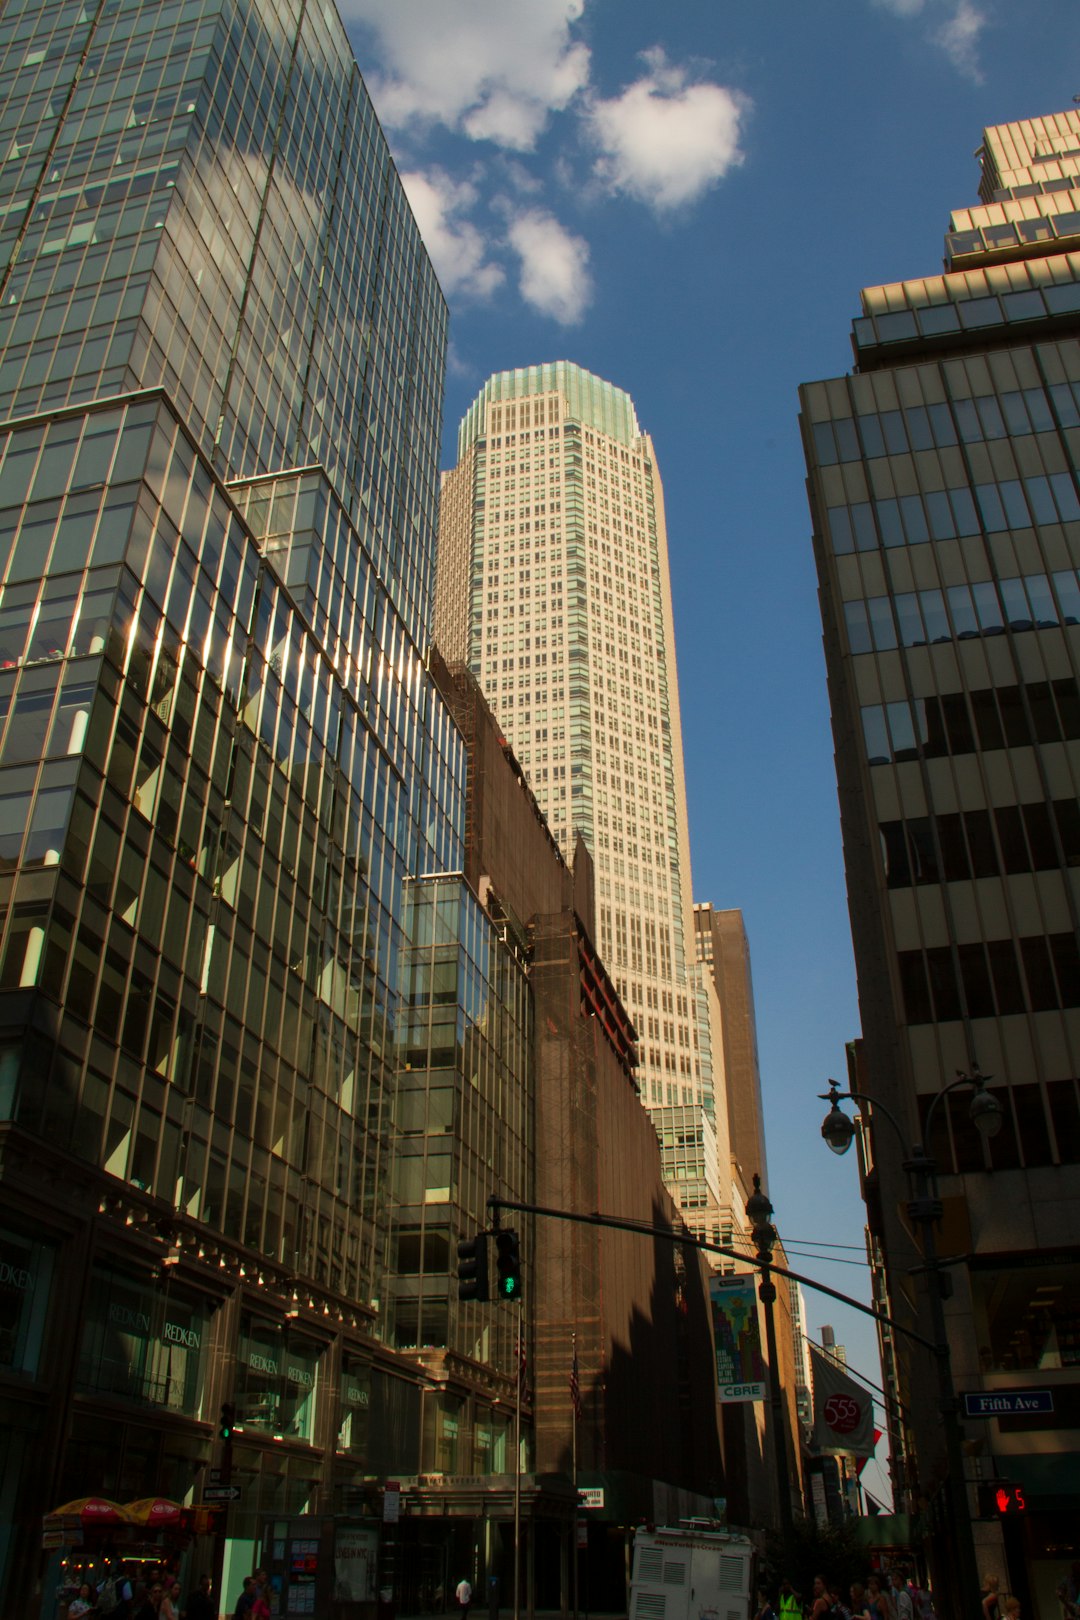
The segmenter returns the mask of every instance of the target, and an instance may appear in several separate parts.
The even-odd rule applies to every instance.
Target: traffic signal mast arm
[[[494,1231],[498,1233],[501,1212],[505,1210],[630,1232],[719,1254],[761,1270],[763,1262],[753,1255],[696,1237],[686,1229],[679,1231],[674,1228],[654,1225],[599,1213],[581,1213],[500,1198],[493,1194],[487,1201]],[[778,1265],[771,1258],[768,1263],[771,1272],[824,1294],[884,1324],[938,1354],[940,1348],[930,1340],[884,1313],[816,1280]]]

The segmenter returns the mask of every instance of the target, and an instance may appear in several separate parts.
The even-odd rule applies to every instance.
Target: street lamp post
[[[767,1354],[769,1365],[770,1409],[776,1473],[780,1529],[785,1543],[790,1543],[793,1519],[788,1460],[782,1415],[782,1394],[774,1316],[774,1305],[777,1293],[771,1274],[771,1258],[777,1235],[772,1219],[773,1206],[761,1189],[759,1173],[753,1177],[754,1190],[745,1207],[757,1251],[756,1257],[760,1270],[759,1297],[764,1306]]]
[[[943,1301],[951,1295],[951,1279],[941,1265],[936,1243],[935,1224],[944,1212],[937,1185],[937,1167],[922,1143],[915,1143],[903,1163],[913,1194],[907,1205],[908,1215],[919,1229],[930,1302],[940,1411],[946,1443],[948,1497],[954,1532],[960,1592],[965,1606],[973,1611],[980,1589],[964,1469],[961,1427]],[[974,1065],[971,1074],[961,1074],[933,1098],[924,1126],[925,1138],[930,1140],[930,1127],[936,1109],[946,1094],[961,1087],[973,1089],[968,1117],[984,1137],[994,1136],[1002,1124],[1002,1105],[985,1088],[990,1076],[983,1076]],[[857,1091],[840,1092],[835,1081],[829,1080],[829,1091],[821,1096],[831,1105],[821,1133],[833,1153],[846,1153],[856,1132],[854,1122],[838,1107],[841,1100],[867,1102],[887,1118],[899,1137],[902,1151],[907,1152],[903,1132],[893,1115],[879,1100]]]

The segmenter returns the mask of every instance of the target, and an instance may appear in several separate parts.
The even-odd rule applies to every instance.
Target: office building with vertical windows
[[[866,290],[853,329],[854,371],[802,387],[801,400],[864,1040],[859,1063],[865,1089],[895,1116],[907,1144],[924,1141],[940,1172],[940,1252],[948,1258],[946,1319],[958,1392],[1046,1390],[1038,1411],[1007,1413],[968,1425],[966,1487],[980,1561],[1031,1613],[1048,1615],[1080,1501],[1074,1456],[1080,1443],[1080,1358],[1075,1300],[1080,1280],[1080,951],[1080,481],[1080,109],[985,130],[978,203],[952,214],[943,272]],[[894,1319],[927,1333],[928,1311],[909,1225],[901,1149],[879,1107],[863,1130],[870,1227],[883,1260]],[[940,1489],[946,1467],[928,1357],[898,1332],[894,1352],[910,1435],[908,1491],[926,1501],[942,1570],[950,1564]],[[977,1064],[1002,1108],[999,1134],[984,1139],[969,1116],[970,1086],[945,1089]],[[1018,1488],[1027,1512],[998,1514],[988,1483]]]
[[[614,979],[637,1032],[638,1086],[666,1150],[670,1184],[690,1225],[710,1234],[720,1229],[716,1097],[721,1074],[706,1023],[713,985],[695,969],[688,827],[664,503],[655,450],[627,393],[568,361],[499,372],[487,381],[459,425],[457,466],[442,477],[434,639],[446,657],[467,664],[480,682],[561,848],[569,854],[580,835],[596,862],[598,948]]]
[[[0,1305],[0,1608],[53,1613],[61,1550],[42,1560],[41,1514],[77,1497],[168,1498],[193,1511],[205,1502],[222,1401],[237,1409],[224,1581],[231,1598],[263,1548],[262,1526],[312,1514],[369,1513],[370,1481],[418,1469],[425,1443],[421,1375],[397,1353],[384,1282],[391,1263],[398,983],[406,878],[461,867],[465,747],[423,666],[435,555],[434,512],[447,311],[342,27],[333,7],[254,0],[11,0],[0,16]],[[312,1579],[330,1580],[325,1548]]]

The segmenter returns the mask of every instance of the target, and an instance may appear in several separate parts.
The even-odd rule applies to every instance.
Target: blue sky
[[[797,408],[798,383],[849,369],[849,331],[861,286],[939,272],[949,211],[977,201],[977,148],[984,126],[1062,109],[1080,93],[1080,5],[1071,0],[672,0],[342,0],[354,45],[452,310],[444,464],[453,465],[457,420],[492,371],[566,357],[628,389],[655,444],[666,495],[696,898],[743,909],[750,937],[768,1131],[769,1189],[785,1239],[860,1245],[862,1218],[853,1159],[835,1160],[818,1136],[827,1076],[843,1076],[844,1045],[859,1029]],[[855,1362],[876,1380],[873,1329],[820,1296],[807,1296],[812,1331],[831,1321]],[[865,1271],[795,1256],[791,1265],[866,1298]]]

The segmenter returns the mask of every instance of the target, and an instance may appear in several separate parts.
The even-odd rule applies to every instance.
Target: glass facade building
[[[11,0],[0,16],[0,1262],[0,1608],[52,1612],[58,1568],[43,1568],[37,1515],[77,1496],[163,1497],[198,1506],[224,1399],[237,1406],[227,1594],[258,1558],[261,1527],[303,1513],[371,1513],[372,1481],[424,1469],[503,1473],[514,1463],[497,1397],[517,1380],[507,1324],[488,1336],[449,1299],[448,1257],[462,1220],[482,1218],[492,1157],[512,1195],[527,1196],[532,1152],[524,1083],[528,1021],[519,966],[458,879],[429,893],[421,878],[463,868],[465,744],[425,666],[434,572],[436,479],[447,310],[339,19],[331,5],[248,0]],[[468,1388],[424,1390],[417,1348],[459,1349],[483,1365],[489,1395],[474,1411]]]
[[[820,583],[861,1009],[865,1084],[920,1142],[933,1107],[929,1148],[941,1169],[945,1253],[961,1255],[946,1308],[957,1388],[991,1390],[1037,1384],[1053,1388],[1054,1417],[994,1419],[979,1428],[983,1475],[1018,1482],[1030,1510],[1023,1536],[993,1522],[976,1525],[979,1562],[1036,1613],[1053,1613],[1053,1557],[1079,1502],[1068,1458],[1080,1440],[1074,1298],[1080,1265],[1075,1209],[1080,1111],[1080,818],[1080,111],[986,130],[979,205],[952,215],[944,274],[866,290],[853,332],[855,372],[802,388],[802,416]],[[895,1305],[918,1258],[899,1215],[905,1185],[888,1133],[873,1132],[867,1147],[872,1218]],[[914,1493],[939,1479],[941,1436],[917,1352],[897,1341],[899,1376],[914,1428]],[[944,1086],[977,1063],[1004,1111],[1000,1133],[985,1142],[970,1122],[963,1089],[937,1101]]]

